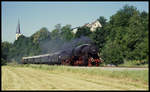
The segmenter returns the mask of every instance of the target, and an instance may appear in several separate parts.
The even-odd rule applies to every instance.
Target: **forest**
[[[84,26],[80,27],[79,28],[76,34],[72,33],[72,29],[71,24],[67,24],[67,25],[61,27],[61,24],[56,24],[55,29],[49,31],[46,27],[44,27],[40,29],[29,37],[24,36],[26,35],[21,35],[18,40],[16,40],[12,43],[6,41],[2,42],[1,47],[2,50],[1,63],[3,65],[9,62],[15,61],[19,63],[21,63],[21,58],[25,56],[30,56],[42,54],[44,53],[40,45],[46,41],[59,40],[60,40],[64,42],[71,42],[75,39],[79,38],[83,36],[90,38],[96,45],[99,49],[99,53],[105,64],[112,64],[117,65],[122,64],[126,62],[133,62],[137,64],[138,65],[144,64],[148,64],[148,57],[149,53],[148,42],[148,35],[149,13],[148,13],[144,11],[140,12],[137,8],[133,6],[126,5],[123,7],[110,17],[109,22],[104,16],[100,16],[97,20],[102,24],[102,28],[97,28],[95,32],[91,32],[89,28]]]

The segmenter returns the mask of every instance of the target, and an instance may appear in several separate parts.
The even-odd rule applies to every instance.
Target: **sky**
[[[40,30],[42,27],[46,27],[49,31],[52,31],[55,27],[56,24],[61,24],[62,26],[66,26],[64,25],[68,24],[72,25],[72,28],[84,25],[84,24],[93,22],[101,16],[104,16],[108,21],[109,19],[109,18],[119,10],[126,4],[135,6],[140,12],[144,11],[149,12],[148,7],[149,9],[149,5],[148,2],[144,1],[136,2],[135,1],[129,2],[125,1],[115,2],[91,2],[93,1],[87,2],[72,2],[74,1],[68,2],[22,2],[24,1],[18,2],[4,1],[1,3],[2,9],[1,7],[2,12],[2,16],[1,17],[2,21],[1,26],[2,26],[1,30],[2,36],[2,41],[14,42],[16,37],[16,30],[18,22],[18,18],[20,21],[20,25],[21,33],[26,36],[28,37],[35,33],[35,32]]]

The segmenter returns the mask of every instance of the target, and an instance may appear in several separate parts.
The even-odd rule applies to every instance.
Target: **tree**
[[[127,32],[129,32],[127,45],[129,49],[130,52],[127,58],[129,59],[136,60],[140,60],[140,61],[147,58],[148,54],[148,19],[147,21],[148,17],[148,14],[144,13],[146,14],[142,14],[143,13],[143,12],[140,14],[139,12],[135,12],[133,16],[130,18],[129,25],[130,23],[129,27],[129,31]],[[144,16],[140,16],[141,14]]]
[[[78,30],[75,35],[75,38],[78,38],[82,36],[91,36],[89,35],[93,32],[90,31],[90,28],[83,26],[85,27],[79,27]]]
[[[52,40],[59,38],[60,38],[61,35],[60,34],[58,30],[57,29],[53,29],[55,30],[52,30],[51,35]]]
[[[71,41],[69,40],[73,39],[73,33],[71,31],[71,25],[67,25],[63,27],[62,27],[61,31],[62,29],[61,35],[62,33],[62,38],[67,41]]]
[[[130,17],[132,17],[135,11],[136,12],[137,12],[137,8],[133,6],[125,5],[123,8],[118,11],[117,12],[117,13],[111,16],[110,18],[110,22],[112,25],[121,26],[125,26],[123,27],[128,26],[129,26],[128,22],[130,19]]]
[[[1,44],[2,50],[2,55],[4,55],[8,56],[11,46],[12,48],[12,43],[10,43],[6,41],[2,42],[2,46]],[[5,59],[6,59],[6,58],[5,57]]]
[[[36,43],[32,41],[34,40],[30,37],[26,37],[23,35],[22,35],[17,39],[19,40],[15,40],[15,41],[10,49],[10,50],[9,54],[8,59],[12,61],[13,60],[18,61],[16,62],[21,63],[21,58],[25,56],[29,56],[38,55],[41,51],[40,46],[39,48],[39,43]]]
[[[121,51],[120,50],[120,46],[114,42],[109,42],[108,40],[107,45],[103,46],[105,47],[103,48],[101,53],[103,54],[101,55],[104,60],[106,64],[111,64],[118,65],[123,63],[123,55]]]
[[[2,51],[1,60],[1,64],[4,65],[8,62],[9,52],[10,54],[10,48],[12,47],[12,43],[6,42],[8,41],[4,41],[4,43],[3,41],[1,47]]]
[[[57,29],[60,34],[61,30],[61,24],[56,24],[55,27],[56,31]]]
[[[100,25],[105,26],[107,20],[104,16],[100,16],[98,19],[98,21],[102,24]]]
[[[141,13],[135,8],[137,7],[131,6],[126,5],[115,14],[110,17],[110,20],[105,27],[105,31],[106,29],[108,33],[106,39],[106,43],[102,49],[102,51],[103,59],[107,61],[104,62],[109,63],[119,64],[122,62],[123,64],[123,60],[138,60],[142,61],[143,60],[148,59],[148,14],[145,12],[141,12]]]
[[[31,40],[32,39],[34,43],[39,43],[43,40],[49,39],[50,41],[51,38],[50,33],[47,28],[44,27],[42,28],[31,36]]]
[[[93,41],[98,47],[100,50],[104,47],[106,41],[107,33],[107,32],[104,28],[104,27],[100,28],[97,28],[96,31],[94,31],[91,35],[91,37]]]

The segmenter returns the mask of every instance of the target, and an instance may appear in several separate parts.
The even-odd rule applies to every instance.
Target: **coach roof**
[[[32,58],[36,58],[48,56],[52,56],[60,53],[61,52],[56,52],[54,53],[49,54],[45,54],[34,56],[24,57],[21,59],[27,59]]]
[[[50,54],[43,54],[43,55],[31,56],[27,57],[23,57],[23,59],[36,58],[41,57],[50,56]]]

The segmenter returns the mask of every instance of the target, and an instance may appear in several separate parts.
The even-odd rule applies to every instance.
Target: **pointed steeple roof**
[[[17,28],[16,33],[21,34],[20,29],[20,23],[18,18],[18,24]]]

